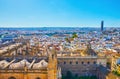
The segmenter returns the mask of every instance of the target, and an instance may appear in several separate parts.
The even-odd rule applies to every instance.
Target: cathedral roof
[[[27,59],[23,59],[19,61],[17,60],[11,63],[11,61],[9,62],[5,60],[1,60],[0,63],[0,69],[4,69],[8,64],[8,67],[6,68],[13,69],[24,69],[25,66],[28,68],[34,69],[45,68],[48,66],[48,62],[45,60],[44,59],[40,60],[35,60],[35,59],[33,60],[38,62],[29,62],[29,60]],[[30,68],[30,66],[31,66],[31,67]]]
[[[38,69],[43,67],[47,67],[48,63],[44,60],[39,61],[41,62],[35,63],[33,65],[33,69]]]
[[[23,69],[25,65],[28,66],[31,64],[25,59],[22,60],[16,63],[12,63],[9,67],[11,69]]]
[[[5,68],[3,67],[9,63],[10,62],[5,61],[7,60],[3,60],[1,61],[0,62],[0,68]]]

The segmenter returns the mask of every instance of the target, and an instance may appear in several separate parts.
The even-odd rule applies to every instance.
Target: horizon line
[[[9,26],[11,27],[7,26],[3,27],[0,26],[0,28],[101,28],[101,26],[97,27],[91,26],[11,26],[13,27]],[[104,28],[120,28],[120,26],[114,27],[109,27],[111,26],[107,27],[109,26],[104,26]]]

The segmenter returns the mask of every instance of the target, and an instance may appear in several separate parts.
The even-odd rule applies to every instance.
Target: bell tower
[[[48,60],[49,58],[48,63],[48,79],[57,79],[57,56],[55,48],[52,49],[47,52],[49,53]]]
[[[105,30],[104,29],[104,21],[101,21],[101,31]]]

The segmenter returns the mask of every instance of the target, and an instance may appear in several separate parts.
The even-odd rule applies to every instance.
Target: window
[[[52,53],[52,58],[53,60],[54,56]]]
[[[65,64],[66,64],[65,60],[64,63]]]
[[[58,63],[59,65],[59,62]]]
[[[84,64],[84,62],[81,63]]]
[[[75,77],[78,77],[78,74],[76,72]]]
[[[7,79],[16,79],[16,78],[12,76]]]
[[[90,64],[89,60],[87,63]]]
[[[76,64],[78,64],[78,61],[76,61]]]
[[[39,77],[35,78],[38,79],[42,79]]]
[[[71,60],[70,63],[71,64],[72,64]]]
[[[96,64],[96,61],[94,61],[93,64]]]

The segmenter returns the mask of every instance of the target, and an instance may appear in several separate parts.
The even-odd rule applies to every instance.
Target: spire
[[[58,69],[57,78],[60,79],[62,78],[61,69],[61,67],[58,67]]]
[[[49,61],[48,66],[48,79],[56,79],[57,77],[57,61],[56,52],[53,46],[50,50],[49,48],[49,59],[48,63]]]
[[[25,60],[24,69],[25,73],[27,70],[27,65]]]

